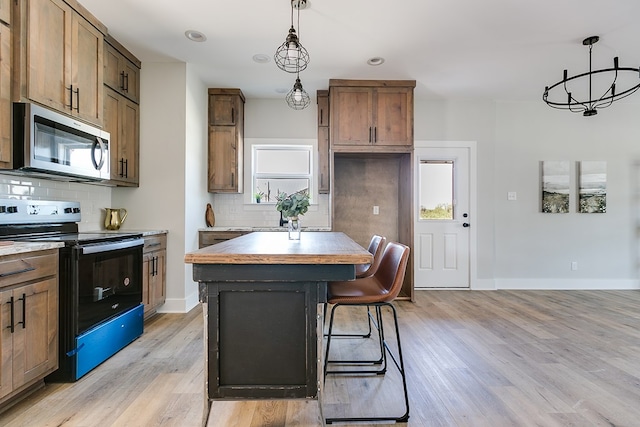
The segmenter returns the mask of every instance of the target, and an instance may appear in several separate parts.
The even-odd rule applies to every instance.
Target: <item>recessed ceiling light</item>
[[[188,30],[186,31],[185,32],[185,36],[190,40],[191,40],[195,42],[203,42],[207,40],[207,36],[202,33],[196,30]]]
[[[262,64],[267,63],[270,61],[270,56],[269,56],[265,54],[255,54],[252,58],[254,62]]]
[[[371,57],[366,63],[372,66],[377,66],[383,64],[385,61],[385,59],[381,57]]]

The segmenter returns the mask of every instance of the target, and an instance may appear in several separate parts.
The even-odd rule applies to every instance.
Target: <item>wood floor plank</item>
[[[640,291],[462,291],[417,291],[415,302],[396,301],[407,372],[411,411],[408,427],[509,426],[636,426],[640,416]],[[74,384],[50,384],[0,415],[0,425],[12,427],[97,427],[134,426],[201,427],[204,407],[203,321],[200,307],[187,314],[159,314],[146,323],[144,335]],[[375,378],[356,378],[328,375],[324,388],[323,411],[325,416],[402,411],[400,377],[391,365],[386,375]],[[317,426],[320,412],[316,401],[215,401],[212,407],[207,427]],[[331,350],[338,357],[353,357],[355,353],[375,354],[376,345],[366,340],[336,340]],[[363,328],[364,311],[346,311],[337,316],[337,327],[345,332]],[[388,312],[385,317],[390,347],[396,348]],[[344,427],[362,426],[367,424],[338,424]]]

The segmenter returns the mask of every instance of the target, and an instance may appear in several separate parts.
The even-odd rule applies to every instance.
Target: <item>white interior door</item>
[[[470,231],[473,216],[470,210],[470,147],[415,147],[416,168],[416,186],[415,205],[414,244],[415,288],[470,288]]]

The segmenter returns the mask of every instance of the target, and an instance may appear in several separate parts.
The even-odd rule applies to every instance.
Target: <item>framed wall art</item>
[[[578,162],[579,178],[578,205],[578,212],[583,213],[606,213],[606,186],[607,182],[606,161],[582,161]]]
[[[570,189],[570,161],[541,161],[541,211],[544,213],[569,213]]]

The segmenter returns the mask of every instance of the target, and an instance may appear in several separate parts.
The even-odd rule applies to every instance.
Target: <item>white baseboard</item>
[[[470,290],[496,290],[500,289],[509,290],[636,290],[640,289],[640,281],[633,279],[538,279],[511,278],[507,279],[476,279],[471,286]],[[467,290],[470,288],[420,288],[416,287],[415,291],[426,290]]]
[[[495,279],[495,289],[507,289],[514,290],[518,289],[525,290],[635,290],[640,289],[640,281],[632,279],[516,279],[511,278],[509,279]]]
[[[159,313],[187,313],[192,309],[199,304],[198,292],[193,292],[185,298],[167,298],[165,302],[158,310]]]

